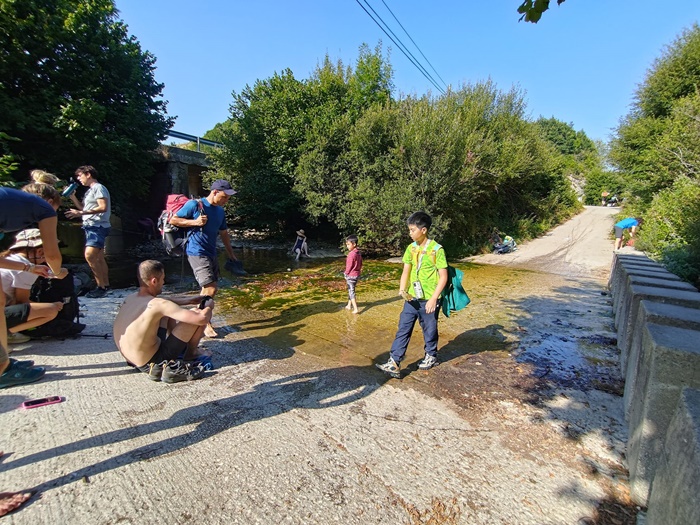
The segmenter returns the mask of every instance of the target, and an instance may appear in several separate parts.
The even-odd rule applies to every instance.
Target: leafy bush
[[[651,256],[660,260],[669,270],[692,283],[699,284],[700,274],[700,182],[688,177],[681,177],[675,181],[672,187],[657,194],[650,207],[644,215],[644,222],[639,234],[639,239],[636,247],[647,252]]]

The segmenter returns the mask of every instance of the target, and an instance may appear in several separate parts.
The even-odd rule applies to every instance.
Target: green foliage
[[[623,178],[619,173],[611,171],[604,171],[605,170],[594,170],[587,174],[586,183],[584,190],[584,203],[587,205],[600,205],[602,201],[602,193],[607,192],[611,195],[621,196],[625,187],[625,182]]]
[[[135,38],[128,35],[127,28],[117,17],[113,0],[0,0],[0,48],[4,51],[0,64],[0,129],[21,140],[10,145],[10,150],[19,161],[21,171],[37,167],[47,169],[67,179],[78,165],[91,164],[98,169],[101,181],[109,187],[117,209],[136,197],[147,194],[151,170],[149,152],[155,149],[173,122],[165,114],[166,102],[159,100],[163,86],[154,81],[155,58],[149,52],[143,52]]]
[[[628,193],[648,206],[656,193],[671,186],[677,177],[686,174],[697,176],[697,155],[700,148],[700,136],[698,132],[699,102],[698,87],[700,83],[700,28],[696,23],[685,32],[655,61],[644,82],[637,91],[635,103],[630,113],[622,122],[618,129],[618,135],[613,142],[610,156],[612,161],[626,177]]]
[[[550,0],[524,0],[517,10],[521,14],[520,21],[524,20],[527,22],[537,23],[540,19],[542,15],[549,7]],[[560,5],[566,0],[557,0],[557,4]]]
[[[6,141],[14,140],[18,140],[0,131],[0,186],[13,186],[14,182],[10,175],[18,168],[14,158],[10,152]]]
[[[696,283],[700,272],[700,234],[698,220],[700,213],[700,192],[698,188],[700,167],[700,27],[695,24],[677,38],[654,63],[637,92],[635,103],[630,113],[621,123],[611,149],[610,157],[625,178],[626,191],[630,197],[628,209],[645,219],[637,247],[663,260],[671,270]]]
[[[640,232],[637,247],[662,260],[666,267],[671,271],[693,283],[700,284],[700,181],[684,176],[678,178],[671,187],[658,193],[644,216],[644,222]]]
[[[554,118],[545,119],[541,117],[536,124],[541,133],[557,150],[563,156],[564,172],[578,190],[579,194],[583,191],[584,200],[586,204],[597,204],[598,198],[592,202],[588,195],[597,190],[596,178],[603,172],[602,165],[602,156],[594,142],[582,131],[575,131],[572,124],[565,123]],[[598,190],[599,195],[602,190]]]
[[[570,141],[575,152],[564,156],[543,134],[540,126],[527,120],[524,98],[518,90],[502,93],[491,82],[468,86],[438,98],[422,97],[391,100],[391,69],[378,46],[373,52],[363,45],[355,70],[325,58],[308,81],[296,80],[290,71],[259,82],[234,97],[231,120],[210,133],[226,146],[214,154],[218,173],[226,173],[239,190],[234,207],[248,225],[282,230],[303,220],[316,224],[332,224],[341,234],[358,233],[365,250],[400,253],[408,240],[405,219],[412,212],[423,208],[434,217],[432,234],[457,255],[485,244],[494,225],[515,235],[536,235],[572,214],[579,206],[566,175],[567,158],[578,159],[594,154],[595,146],[582,134],[574,132]]]

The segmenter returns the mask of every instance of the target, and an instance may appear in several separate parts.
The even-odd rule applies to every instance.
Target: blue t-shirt
[[[616,227],[623,229],[632,228],[630,227],[638,226],[639,222],[634,218],[627,218],[622,220],[615,224]]]
[[[208,218],[207,223],[202,227],[196,227],[192,228],[187,241],[186,250],[187,255],[200,256],[207,256],[213,259],[216,259],[216,242],[220,230],[227,230],[227,226],[224,207],[218,206],[211,205],[205,198],[200,200],[203,207],[203,212]],[[177,217],[188,219],[196,219],[200,215],[199,205],[197,200],[191,199],[176,214]]]
[[[58,214],[49,203],[36,195],[13,189],[4,187],[0,187],[0,232],[12,232],[35,226],[40,221],[46,218],[54,217]]]

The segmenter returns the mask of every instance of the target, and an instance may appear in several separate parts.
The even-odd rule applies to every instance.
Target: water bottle
[[[62,193],[62,197],[68,197],[74,193],[77,188],[78,188],[79,184],[78,182],[72,182],[69,186],[64,189]]]

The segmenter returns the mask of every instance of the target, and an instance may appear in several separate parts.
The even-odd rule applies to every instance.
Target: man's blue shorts
[[[82,226],[85,232],[86,238],[86,246],[104,249],[105,245],[105,241],[110,232],[110,227],[90,226]]]

